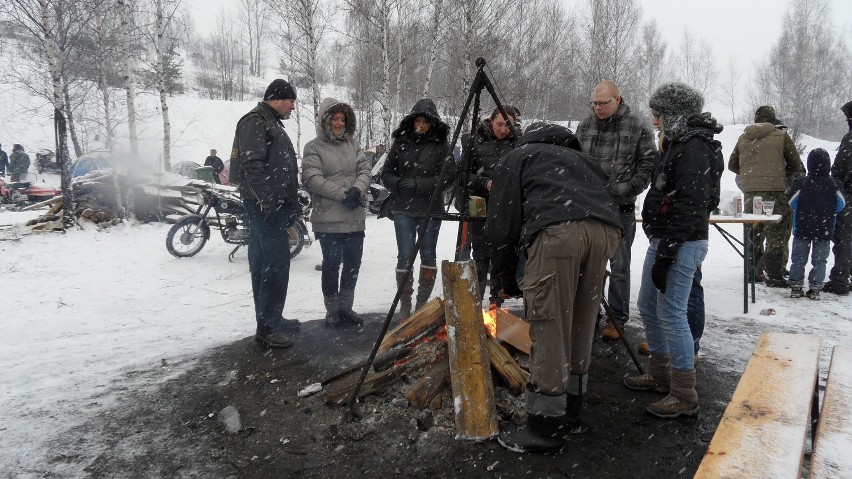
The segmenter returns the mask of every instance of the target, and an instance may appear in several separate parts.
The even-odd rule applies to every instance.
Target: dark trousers
[[[316,237],[320,243],[323,255],[322,266],[322,276],[321,283],[323,295],[329,296],[339,292],[339,290],[351,290],[355,289],[363,255],[364,231],[347,233],[316,233]]]
[[[834,264],[829,275],[829,280],[833,283],[844,288],[849,286],[850,269],[852,271],[852,206],[847,205],[838,215],[834,233],[832,240],[833,244],[832,252],[834,255]]]
[[[698,354],[700,347],[700,340],[703,334],[705,322],[705,305],[703,285],[701,285],[702,273],[700,265],[696,270],[693,276],[692,286],[689,294],[687,306],[687,321],[693,339],[694,347],[694,354]]]
[[[244,202],[249,229],[248,258],[251,275],[257,327],[257,334],[268,334],[283,330],[281,319],[288,289],[290,266],[289,239],[287,232],[288,226],[286,222],[289,215],[279,214],[269,222],[265,221],[259,204],[255,200],[248,198]]]

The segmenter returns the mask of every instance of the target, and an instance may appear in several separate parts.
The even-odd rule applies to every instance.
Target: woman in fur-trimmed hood
[[[366,193],[371,181],[369,162],[355,140],[356,118],[352,107],[333,98],[326,98],[320,103],[317,137],[305,145],[302,166],[303,183],[311,193],[313,207],[311,219],[313,230],[321,246],[323,254],[322,275],[322,288],[327,312],[324,324],[329,327],[360,325],[363,320],[353,311],[354,293],[362,258],[366,213]]]
[[[420,99],[414,106],[409,114],[404,117],[392,135],[394,140],[382,169],[383,185],[391,191],[391,195],[385,202],[382,215],[388,214],[393,217],[398,249],[396,275],[398,285],[403,291],[400,301],[400,319],[407,318],[411,310],[411,299],[413,292],[413,274],[406,271],[410,256],[416,253],[414,248],[420,225],[428,222],[420,253],[421,263],[416,307],[418,308],[428,300],[434,286],[437,273],[436,248],[441,220],[429,218],[444,211],[442,198],[429,210],[432,195],[436,188],[442,191],[451,183],[453,175],[448,174],[442,180],[441,171],[446,161],[453,161],[447,141],[449,126],[441,120],[434,102],[430,99]],[[453,163],[447,166],[450,174],[455,171]]]
[[[695,273],[708,252],[709,213],[718,205],[720,180],[724,167],[721,145],[713,136],[721,130],[709,113],[702,114],[703,98],[698,91],[682,83],[670,83],[661,86],[652,95],[649,102],[656,125],[664,139],[661,157],[655,168],[642,211],[643,228],[650,241],[644,263],[638,306],[645,327],[650,353],[649,374],[624,378],[624,383],[629,389],[645,391],[669,391],[666,397],[647,406],[646,411],[658,417],[668,418],[696,415],[699,409],[694,360],[694,345],[687,318],[687,304]]]

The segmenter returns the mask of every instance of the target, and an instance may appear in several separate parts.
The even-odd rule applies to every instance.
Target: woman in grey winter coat
[[[311,219],[313,230],[320,243],[323,255],[322,268],[322,290],[326,308],[325,327],[359,326],[363,321],[353,310],[354,294],[362,258],[366,213],[366,193],[371,180],[369,162],[354,138],[356,118],[352,107],[333,98],[326,98],[321,102],[318,116],[320,120],[316,125],[317,137],[305,145],[302,163],[302,175],[304,184],[311,193],[313,207]]]

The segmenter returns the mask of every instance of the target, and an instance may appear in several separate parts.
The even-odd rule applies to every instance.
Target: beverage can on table
[[[753,211],[752,213],[756,215],[762,215],[763,213],[763,200],[761,196],[755,196],[753,199]]]
[[[736,200],[736,204],[734,213],[734,217],[740,217],[742,216],[743,208],[743,202],[742,197],[737,196]]]

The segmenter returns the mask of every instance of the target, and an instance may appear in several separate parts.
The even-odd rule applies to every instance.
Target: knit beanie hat
[[[773,107],[767,105],[763,105],[758,108],[755,113],[754,118],[755,123],[770,123],[775,124],[776,120],[777,120],[775,111]]]
[[[290,99],[294,100],[297,98],[295,89],[286,81],[282,79],[276,79],[270,83],[270,84],[266,90],[263,99],[264,101],[275,100],[285,100]]]
[[[820,176],[829,176],[830,172],[831,160],[829,153],[825,150],[821,148],[816,148],[810,152],[807,158],[807,166],[808,174]]]
[[[849,101],[841,107],[841,111],[845,114],[846,118],[847,121],[852,120],[852,101]]]
[[[688,118],[695,115],[699,115],[702,111],[704,100],[700,92],[685,84],[677,82],[661,85],[650,97],[649,106],[662,117],[663,129],[667,137],[675,140],[685,128]]]

